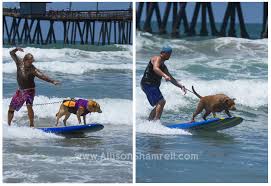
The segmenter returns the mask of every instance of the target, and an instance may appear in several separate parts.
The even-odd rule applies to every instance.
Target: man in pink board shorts
[[[19,111],[25,102],[27,107],[28,115],[30,122],[30,127],[34,127],[34,112],[32,107],[34,99],[35,93],[35,83],[34,78],[37,77],[52,84],[57,85],[60,83],[59,81],[50,79],[49,77],[44,74],[32,64],[34,62],[34,58],[32,54],[28,53],[24,57],[22,61],[16,54],[17,50],[18,51],[24,52],[22,48],[18,47],[9,52],[12,58],[15,62],[17,67],[17,82],[19,87],[18,89],[12,98],[11,102],[9,106],[8,115],[8,125],[10,126],[12,120],[14,116],[14,110]]]

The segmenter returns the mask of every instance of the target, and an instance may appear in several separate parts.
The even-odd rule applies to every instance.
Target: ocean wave
[[[24,48],[24,52],[17,52],[16,54],[21,58],[23,58],[26,53],[29,53],[33,54],[35,61],[39,62],[58,61],[62,61],[75,62],[79,61],[92,62],[98,61],[105,62],[114,60],[118,62],[121,60],[127,60],[132,62],[132,58],[131,47],[122,47],[124,50],[125,48],[128,50],[114,51],[88,51],[77,49],[66,48],[58,49],[46,49],[40,48],[26,47],[28,48]],[[12,60],[9,53],[13,48],[4,48],[2,49],[2,53],[3,61],[6,62],[11,62]]]
[[[131,71],[132,69],[132,64],[124,64],[126,63],[118,64],[110,64],[95,63],[75,62],[68,62],[55,61],[51,62],[37,62],[33,65],[37,68],[43,71],[56,72],[68,74],[75,74],[73,75],[79,74],[83,74],[87,72],[101,70],[117,70],[124,71],[128,70]],[[3,66],[3,72],[6,73],[16,73],[17,70],[16,66],[14,62],[4,63]]]
[[[27,126],[7,126],[7,124],[4,124],[3,127],[3,135],[4,139],[16,139],[20,138],[32,140],[35,139],[55,139],[64,138],[56,135],[54,134],[42,132],[41,130],[31,128]]]
[[[100,105],[103,113],[91,113],[91,115],[86,118],[87,123],[91,123],[95,122],[100,123],[106,125],[132,125],[132,101],[125,99],[115,99],[106,98],[102,99],[95,99]],[[40,95],[35,97],[34,105],[33,107],[35,114],[37,126],[39,126],[38,121],[44,119],[49,119],[49,121],[55,121],[55,115],[58,111],[62,100],[67,98],[62,98],[54,97],[52,98],[45,96]],[[28,123],[27,110],[24,105],[19,112],[15,112],[14,121],[18,121],[14,124],[21,127],[22,123],[19,122]],[[11,99],[12,98],[3,98],[3,105],[2,110],[3,116],[6,116]],[[67,120],[68,125],[74,124],[78,124],[77,116],[73,115]],[[4,125],[7,125],[6,117],[3,118]],[[43,104],[45,103],[54,103],[56,104],[36,105],[39,104]],[[49,126],[54,126],[54,123],[50,123]],[[62,121],[63,117],[61,120]]]
[[[136,132],[141,133],[153,134],[166,135],[192,135],[192,134],[184,130],[180,129],[172,129],[167,127],[163,125],[162,125],[160,121],[149,121],[137,119],[136,130]]]
[[[226,37],[218,38],[212,38],[197,40],[179,39],[167,38],[163,38],[156,35],[149,35],[139,31],[137,34],[136,46],[137,52],[142,51],[155,51],[159,52],[164,45],[170,45],[173,49],[173,55],[178,55],[191,57],[192,56],[200,56],[202,55],[207,56],[211,56],[215,57],[220,56],[242,57],[261,58],[267,58],[268,44],[268,39],[262,39],[254,40],[239,38]]]
[[[268,106],[268,96],[267,92],[268,90],[267,81],[261,80],[237,80],[233,81],[227,80],[215,80],[209,81],[195,80],[197,79],[191,80],[184,80],[182,83],[189,89],[191,89],[191,86],[194,85],[196,91],[202,96],[212,95],[214,94],[223,93],[229,96],[229,97],[236,98],[237,110],[239,106],[244,106],[249,107],[253,109],[257,109],[263,106]],[[161,87],[161,91],[163,95],[167,102],[164,109],[166,111],[175,111],[179,109],[185,109],[193,107],[194,109],[196,103],[198,99],[195,95],[189,92],[184,96],[181,90],[170,83],[162,82]],[[147,114],[151,111],[152,107],[148,103],[146,96],[139,86],[136,89],[136,109],[137,117],[147,117]]]

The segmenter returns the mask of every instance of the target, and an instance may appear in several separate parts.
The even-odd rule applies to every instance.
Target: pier
[[[197,35],[202,36],[235,37],[250,38],[249,34],[246,27],[245,19],[243,15],[241,4],[240,2],[231,2],[227,3],[227,7],[225,11],[223,20],[220,28],[216,25],[215,16],[213,12],[212,6],[212,2],[198,2],[194,3],[195,5],[191,20],[188,20],[186,11],[186,7],[189,2],[167,2],[163,16],[161,10],[159,2],[141,2],[137,4],[136,22],[136,26],[137,30],[141,30],[146,32],[153,33],[153,25],[151,24],[154,20],[157,22],[158,30],[155,34],[170,34],[174,38],[185,36],[195,36]],[[268,2],[262,2],[263,8],[262,28],[259,34],[260,38],[268,38]],[[236,30],[239,25],[240,34],[238,37]],[[196,26],[199,21],[200,29],[196,31]],[[144,10],[146,11],[146,15],[143,19],[142,15]],[[199,14],[201,11],[201,19],[202,20],[198,21]],[[167,29],[169,25],[172,28],[170,32]],[[172,22],[168,21],[170,16],[172,16]],[[209,19],[209,23],[207,25],[207,14]],[[183,30],[180,30],[181,23],[183,26]],[[211,28],[209,33],[208,26]],[[156,17],[153,17],[155,13]],[[238,20],[238,24],[237,24],[236,20]],[[143,22],[143,28],[141,23]]]
[[[130,8],[126,10],[104,10],[88,11],[52,10],[35,13],[26,14],[19,9],[3,8],[3,36],[7,35],[6,44],[16,45],[14,44],[39,44],[43,45],[55,43],[60,40],[65,44],[77,44],[77,37],[79,40],[80,44],[85,45],[128,44],[132,44],[132,9]],[[55,29],[60,29],[55,26],[56,21],[62,23],[63,34],[63,38],[56,38]],[[44,31],[42,24],[47,23],[49,26],[47,31]],[[6,24],[8,18],[12,20],[10,25]],[[5,44],[4,37],[2,42]]]

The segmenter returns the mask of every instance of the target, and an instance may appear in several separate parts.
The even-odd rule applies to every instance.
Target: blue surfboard
[[[222,130],[233,127],[239,124],[243,121],[243,118],[239,117],[231,117],[227,118],[212,118],[212,119],[195,122],[174,124],[167,124],[166,126],[170,128],[182,129],[187,130],[198,130],[215,131]]]
[[[43,131],[44,132],[48,133],[52,133],[62,135],[70,135],[79,134],[83,134],[91,132],[95,132],[103,129],[104,127],[104,126],[100,124],[97,124],[93,123],[95,124],[78,125],[71,126],[57,127],[46,127],[36,128]]]

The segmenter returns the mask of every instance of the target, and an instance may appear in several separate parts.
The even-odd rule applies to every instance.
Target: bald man
[[[34,127],[34,112],[32,108],[33,103],[35,94],[35,83],[34,78],[37,77],[45,81],[53,84],[56,85],[60,83],[59,81],[51,79],[47,76],[44,74],[33,65],[34,59],[33,55],[29,53],[24,56],[23,60],[20,59],[16,54],[17,51],[24,52],[22,48],[18,47],[9,52],[12,58],[16,64],[17,68],[17,78],[18,88],[11,101],[10,104],[8,112],[8,125],[10,126],[12,120],[14,116],[14,110],[19,111],[25,102],[27,107],[29,120],[30,120],[30,127]]]

